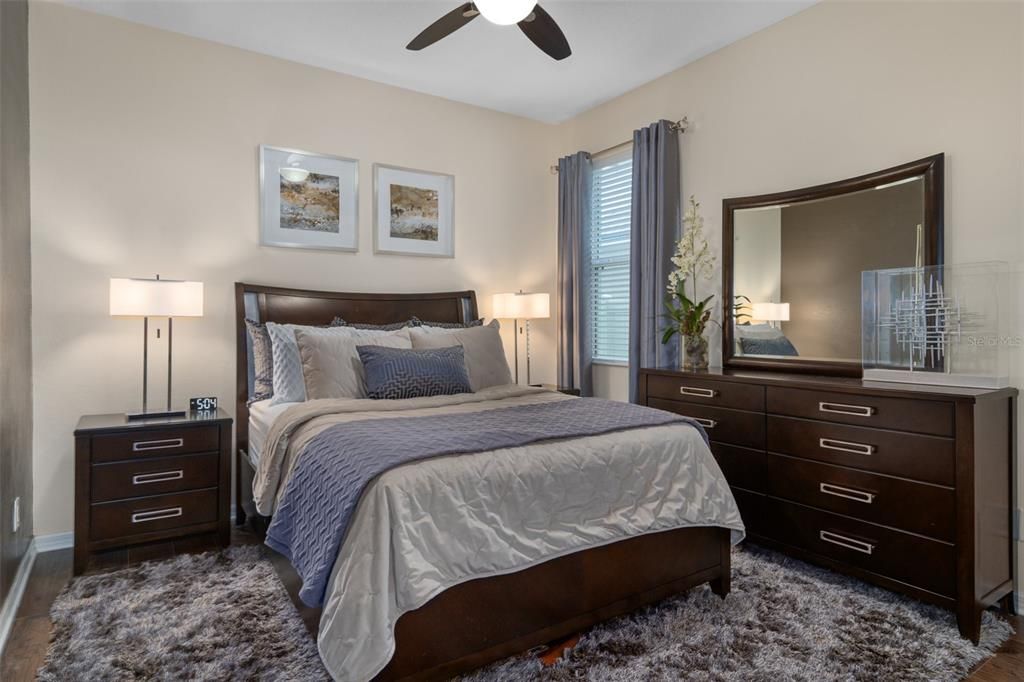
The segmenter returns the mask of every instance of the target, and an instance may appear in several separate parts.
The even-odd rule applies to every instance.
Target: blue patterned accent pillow
[[[356,347],[364,367],[367,396],[372,399],[400,399],[472,392],[465,362],[463,348],[459,346],[425,349],[403,349],[369,345]]]

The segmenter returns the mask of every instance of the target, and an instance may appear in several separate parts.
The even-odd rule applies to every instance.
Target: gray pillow
[[[512,378],[503,347],[499,331],[500,327],[497,320],[493,320],[489,325],[458,329],[443,329],[423,327],[414,327],[409,330],[413,349],[432,348],[442,348],[460,344],[464,350],[465,360],[471,386],[474,392],[490,386],[512,384]]]
[[[374,399],[401,399],[472,392],[465,363],[463,346],[423,349],[401,349],[370,345],[358,346],[358,351],[365,373],[367,397]]]
[[[295,334],[306,396],[308,400],[320,399],[367,398],[363,367],[357,349],[358,345],[374,345],[408,349],[412,348],[408,330],[403,329],[394,331],[362,330],[344,327],[322,330],[296,329]]]
[[[272,345],[266,326],[252,320],[244,319],[251,343],[254,371],[254,385],[248,403],[269,399],[273,397],[273,364]]]
[[[378,325],[374,324],[356,323],[351,323],[339,316],[332,319],[331,327],[347,327],[355,329],[368,330],[393,331],[412,326],[419,326],[419,322],[414,317],[405,322],[398,322]]]

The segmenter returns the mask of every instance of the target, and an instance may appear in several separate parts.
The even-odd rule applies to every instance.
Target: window
[[[628,361],[629,344],[630,235],[632,180],[632,147],[624,151],[594,160],[590,222],[587,236],[589,284],[589,300],[593,360],[618,363]]]

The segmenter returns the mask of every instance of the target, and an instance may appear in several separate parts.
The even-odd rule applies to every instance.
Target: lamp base
[[[176,410],[172,411],[164,410],[158,410],[148,411],[127,413],[126,418],[130,420],[172,418],[183,417],[187,412],[183,410]]]

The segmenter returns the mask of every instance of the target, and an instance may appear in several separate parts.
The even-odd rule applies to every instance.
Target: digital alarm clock
[[[215,397],[194,397],[189,399],[189,407],[191,412],[200,412],[215,411],[218,407],[218,399]]]

